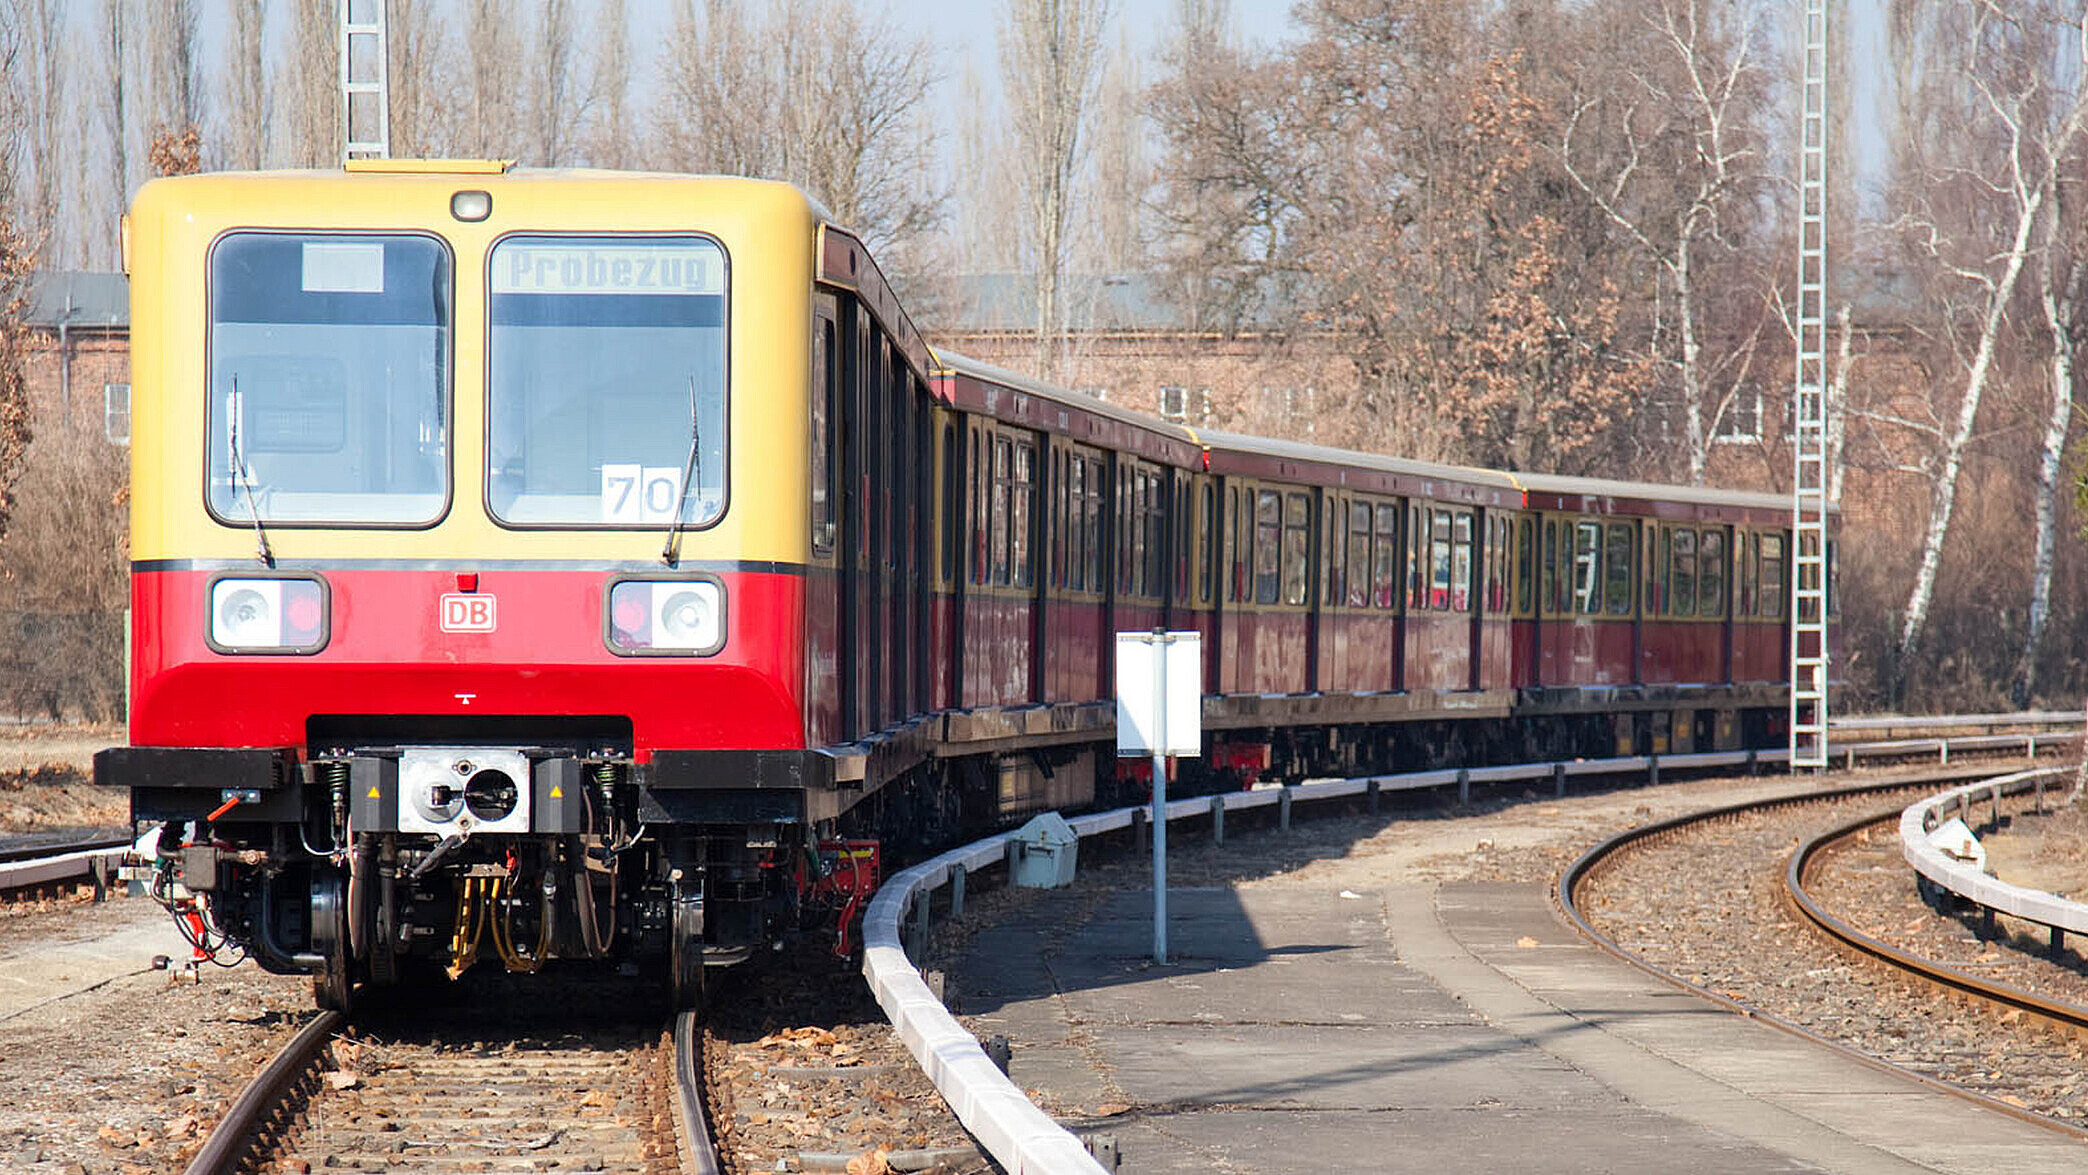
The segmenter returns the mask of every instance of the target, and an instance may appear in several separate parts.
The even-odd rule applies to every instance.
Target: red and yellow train
[[[240,948],[274,970],[311,972],[322,1005],[433,964],[457,973],[489,947],[513,970],[561,957],[659,965],[680,1002],[700,999],[704,972],[774,943],[815,909],[848,910],[874,881],[878,852],[909,855],[1039,808],[1089,804],[1114,787],[1111,633],[1164,625],[1204,633],[1209,783],[1495,758],[1761,746],[1779,738],[1787,697],[1788,503],[1770,496],[1464,469],[1187,429],[927,348],[863,244],[791,186],[743,179],[529,170],[480,161],[364,161],[339,172],[210,175],[149,183],[125,222],[134,347],[131,741],[96,758],[98,781],[131,789],[134,820],[157,827],[160,886],[204,952]]]

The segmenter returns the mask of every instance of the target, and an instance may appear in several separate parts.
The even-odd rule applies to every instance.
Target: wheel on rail
[[[322,874],[314,880],[310,905],[312,950],[323,960],[320,969],[313,974],[312,984],[314,1000],[319,1009],[347,1013],[352,1010],[354,991],[348,927],[348,906],[341,877],[331,874]]]
[[[701,1011],[705,997],[704,906],[701,890],[676,886],[671,904],[672,914],[669,980],[671,1001],[676,1011]]]

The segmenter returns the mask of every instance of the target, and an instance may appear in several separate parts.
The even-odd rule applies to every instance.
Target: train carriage
[[[362,161],[339,172],[210,175],[149,183],[125,223],[134,344],[131,744],[96,756],[97,780],[128,788],[165,895],[206,954],[232,943],[275,970],[309,972],[326,1006],[425,968],[460,973],[484,952],[523,972],[555,959],[610,959],[658,969],[677,1002],[700,1001],[704,973],[806,929],[836,934],[837,950],[882,867],[1044,809],[1138,795],[1145,763],[1113,760],[1113,632],[1164,626],[1205,635],[1205,756],[1187,765],[1188,786],[1485,761],[1507,755],[1762,744],[1777,733],[1788,655],[1786,514],[1760,495],[1497,473],[1184,428],[958,356],[931,354],[867,249],[795,188],[745,179],[518,169],[487,161]]]

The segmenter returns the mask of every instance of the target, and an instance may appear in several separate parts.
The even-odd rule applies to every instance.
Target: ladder
[[[388,95],[388,43],[385,0],[337,0],[340,18],[339,73],[342,90],[342,139],[345,159],[390,157]]]
[[[1794,461],[1791,574],[1791,680],[1789,724],[1790,768],[1824,769],[1828,759],[1827,541],[1826,536],[1827,487],[1825,375],[1826,23],[1825,0],[1805,0],[1798,287],[1793,415]]]

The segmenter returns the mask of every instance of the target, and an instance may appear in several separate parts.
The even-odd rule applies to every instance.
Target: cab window
[[[431,236],[256,232],[229,233],[210,251],[206,501],[220,522],[427,525],[443,516],[449,497],[449,418],[453,267],[447,248]]]
[[[726,266],[722,248],[706,238],[515,236],[499,241],[489,257],[488,505],[498,521],[522,525],[639,527],[710,524],[724,511],[726,483]]]

